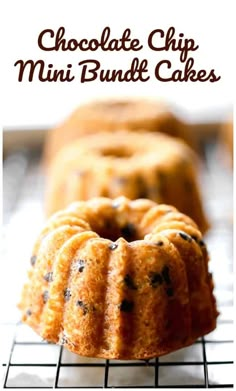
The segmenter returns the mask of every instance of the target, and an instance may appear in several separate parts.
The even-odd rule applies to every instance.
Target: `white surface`
[[[89,0],[81,2],[74,0],[63,1],[59,0],[8,0],[5,5],[2,22],[4,40],[3,45],[3,84],[4,98],[3,123],[5,127],[50,126],[60,122],[80,103],[91,99],[109,96],[147,96],[162,97],[177,105],[185,117],[193,121],[225,119],[232,108],[234,71],[235,65],[233,60],[234,34],[234,22],[233,1],[201,0],[146,0],[145,3],[121,0],[117,3],[109,0]],[[177,69],[180,65],[178,53],[155,52],[146,47],[147,36],[153,29],[160,28],[166,30],[171,26],[175,26],[177,34],[183,31],[185,38],[194,38],[199,48],[194,54],[196,69],[215,69],[216,74],[221,76],[221,81],[214,83],[206,82],[188,83],[158,82],[153,77],[148,82],[124,83],[102,83],[98,81],[82,84],[77,81],[69,83],[43,83],[36,80],[31,83],[27,81],[21,83],[17,82],[17,69],[13,64],[20,59],[43,59],[47,64],[51,62],[59,68],[71,62],[76,69],[78,61],[93,58],[100,60],[104,68],[127,69],[131,59],[136,56],[148,59],[151,74],[156,63],[162,59],[169,58],[173,63],[173,68]],[[66,27],[66,37],[85,38],[99,37],[104,26],[111,26],[112,37],[119,38],[126,27],[131,28],[132,37],[138,37],[145,47],[141,52],[79,52],[45,52],[40,50],[37,45],[38,34],[47,27],[56,30],[61,26]]]

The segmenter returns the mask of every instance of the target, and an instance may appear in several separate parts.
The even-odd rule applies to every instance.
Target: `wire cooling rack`
[[[12,269],[16,268],[16,277],[12,284],[12,297],[8,297],[3,312],[5,316],[0,325],[0,344],[2,353],[3,388],[137,388],[233,388],[233,340],[234,336],[233,319],[232,232],[232,172],[221,161],[218,155],[219,151],[214,144],[209,144],[206,149],[204,168],[201,178],[201,185],[204,190],[203,197],[212,227],[206,239],[211,258],[210,268],[214,275],[216,297],[220,314],[216,330],[195,342],[192,346],[182,349],[162,357],[146,361],[124,361],[83,358],[69,352],[62,347],[44,342],[25,325],[18,322],[19,314],[14,307],[28,266],[29,246],[36,236],[34,228],[42,223],[42,202],[43,176],[39,167],[40,155],[24,150],[14,152],[5,159],[3,172],[4,178],[4,240],[3,255],[5,260],[7,275],[12,277]],[[27,232],[22,232],[22,226],[27,228]],[[14,236],[14,246],[12,246],[12,236]]]

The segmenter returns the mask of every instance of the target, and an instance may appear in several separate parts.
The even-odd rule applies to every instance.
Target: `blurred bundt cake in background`
[[[138,99],[109,99],[101,101],[96,101],[81,105],[61,124],[53,129],[49,130],[44,149],[44,163],[47,167],[60,149],[85,134],[98,133],[102,131],[108,131],[112,132],[122,128],[132,131],[138,131],[141,129],[152,132],[163,132],[173,136],[181,138],[187,142],[191,147],[195,147],[196,143],[196,136],[194,132],[189,131],[189,126],[177,116],[168,104],[160,100]]]
[[[184,142],[161,133],[151,133],[140,131],[134,132],[117,130],[116,132],[102,132],[82,137],[63,148],[53,160],[48,173],[46,195],[46,209],[48,215],[66,206],[73,201],[84,200],[99,196],[112,198],[123,195],[131,199],[142,198],[150,199],[160,203],[165,203],[173,205],[191,217],[198,225],[201,231],[205,232],[209,226],[204,213],[196,176],[197,157],[194,153]]]

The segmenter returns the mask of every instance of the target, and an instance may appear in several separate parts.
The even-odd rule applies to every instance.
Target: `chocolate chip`
[[[124,299],[119,306],[120,311],[125,312],[131,312],[133,310],[134,304],[132,301],[127,301],[129,300]]]
[[[154,244],[158,246],[163,246],[164,244],[164,242],[163,241],[159,241]]]
[[[168,266],[164,266],[164,267],[161,273],[164,280],[167,284],[170,284],[171,282],[169,274],[169,268]]]
[[[27,309],[26,314],[27,316],[31,316],[32,314],[32,313],[31,309]]]
[[[180,232],[179,231],[179,236],[186,241],[191,242],[192,238],[188,235],[186,233]]]
[[[127,287],[134,290],[137,290],[137,288],[132,278],[129,274],[127,274],[124,279],[124,281]]]
[[[64,291],[64,298],[66,302],[70,300],[71,294],[71,292],[69,288],[66,288]]]
[[[150,285],[154,288],[155,288],[162,284],[163,283],[163,279],[161,275],[161,274],[155,272],[151,272],[149,276],[150,281]]]
[[[84,301],[78,300],[76,304],[77,306],[83,309],[83,315],[87,314],[89,309],[88,310],[88,306],[83,302]]]
[[[43,278],[48,282],[51,282],[53,279],[53,272],[49,272],[45,274]]]
[[[166,292],[169,297],[173,296],[174,294],[173,288],[170,287],[166,289]]]
[[[30,261],[31,265],[34,266],[36,262],[37,257],[38,256],[35,255],[31,256]]]
[[[205,242],[203,240],[199,240],[198,242],[200,246],[204,247],[205,246]]]
[[[108,248],[111,250],[115,250],[118,246],[118,244],[116,243],[113,243],[109,244]]]
[[[49,293],[46,289],[46,291],[44,291],[43,296],[43,300],[44,304],[48,301],[49,297]]]
[[[93,304],[90,309],[93,313],[94,312],[96,311],[96,308]]]
[[[83,272],[83,271],[85,267],[86,261],[83,259],[79,259],[75,261],[73,265],[73,269],[74,269],[80,272],[80,273]]]
[[[121,228],[121,233],[124,238],[128,241],[129,241],[133,240],[136,232],[135,227],[132,223],[129,223],[127,224]]]
[[[68,342],[68,340],[66,336],[64,335],[63,335],[60,340],[60,344],[63,345],[67,344]]]
[[[200,239],[196,236],[195,235],[191,235],[191,238],[197,242],[200,246],[205,246],[205,245],[204,241]]]

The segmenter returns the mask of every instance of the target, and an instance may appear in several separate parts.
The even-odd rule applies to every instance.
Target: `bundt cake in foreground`
[[[45,166],[49,164],[59,150],[66,145],[76,140],[83,135],[105,131],[113,132],[123,128],[132,131],[136,131],[143,129],[153,132],[163,132],[173,136],[182,138],[194,148],[196,144],[196,134],[189,131],[189,126],[178,118],[168,104],[161,100],[141,99],[108,99],[89,103],[81,105],[72,113],[70,117],[57,127],[49,131],[46,142],[44,152],[44,158]]]
[[[196,224],[188,217],[180,213],[173,206],[159,205],[151,201],[142,199],[132,201],[121,197],[116,199],[97,198],[84,202],[73,203],[66,209],[57,213],[50,218],[35,245],[31,259],[32,266],[29,275],[29,279],[23,290],[19,306],[23,314],[23,320],[46,340],[64,345],[71,351],[84,356],[118,359],[146,359],[165,354],[193,343],[197,338],[213,330],[216,325],[217,312],[213,289],[212,277],[208,270],[208,257],[206,248]]]
[[[203,233],[208,229],[208,223],[204,213],[196,177],[197,158],[190,148],[182,141],[160,133],[117,131],[113,133],[105,132],[84,137],[61,150],[54,160],[48,173],[46,194],[45,198],[46,204],[46,212],[48,216],[65,207],[72,202],[97,197],[105,197],[114,198],[122,195],[131,199],[146,198],[156,202],[173,205],[182,212],[190,216],[196,222]]]

